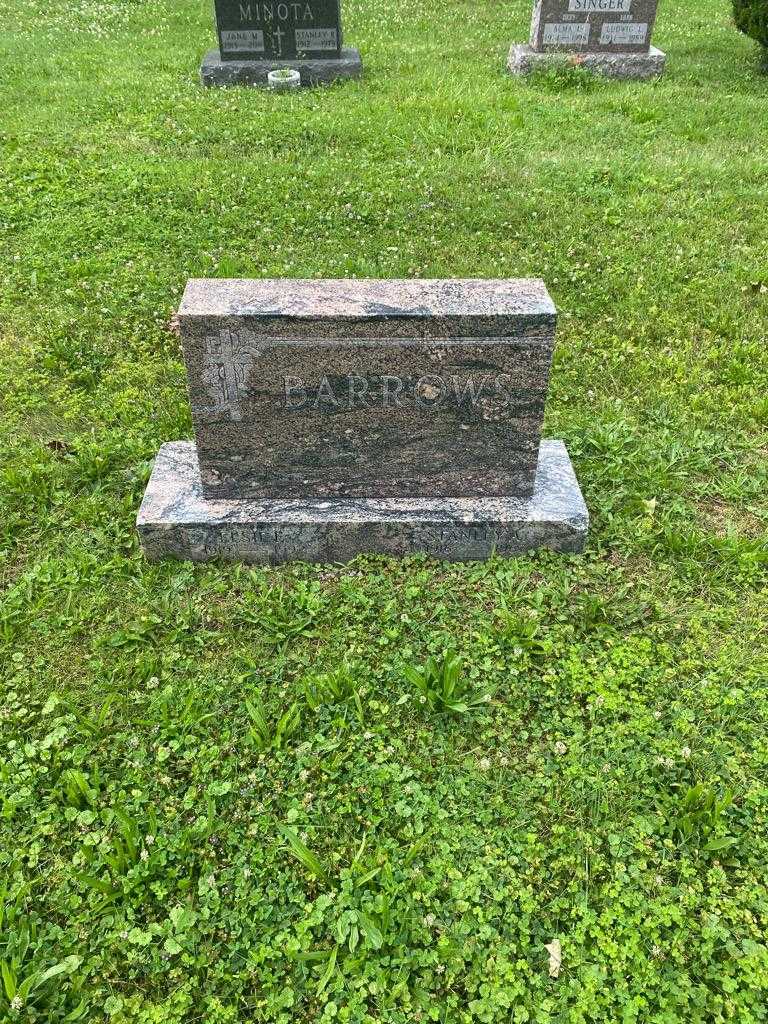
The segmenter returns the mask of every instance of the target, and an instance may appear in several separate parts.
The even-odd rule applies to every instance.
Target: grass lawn
[[[530,0],[343,0],[347,39],[363,51],[365,81],[291,95],[202,90],[195,79],[201,52],[214,44],[212,14],[203,0],[1,0],[0,312],[0,670],[0,896],[0,1020],[154,1022],[325,1021],[680,1024],[768,1021],[768,591],[766,584],[768,505],[768,78],[756,74],[757,49],[730,26],[727,0],[664,0],[654,41],[669,53],[668,73],[658,84],[598,83],[575,77],[514,81],[502,71],[509,42],[527,37]],[[184,371],[170,320],[188,276],[543,276],[562,312],[546,434],[567,440],[594,520],[584,557],[545,555],[471,565],[364,558],[347,567],[290,565],[272,569],[144,563],[134,532],[135,514],[159,444],[191,435]],[[471,698],[491,697],[462,715],[421,702],[410,675],[451,648],[460,655]],[[548,976],[552,941],[563,949],[559,977]]]

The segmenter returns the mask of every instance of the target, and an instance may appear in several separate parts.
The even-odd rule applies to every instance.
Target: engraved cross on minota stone
[[[199,411],[208,415],[219,416],[228,412],[233,422],[242,420],[241,399],[247,390],[248,374],[253,358],[258,352],[240,339],[239,334],[225,327],[216,335],[211,335],[205,338],[205,353],[202,380],[213,405]]]

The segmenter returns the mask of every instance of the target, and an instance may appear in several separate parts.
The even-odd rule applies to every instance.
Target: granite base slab
[[[562,441],[546,440],[541,443],[534,493],[531,498],[469,498],[207,499],[202,494],[195,445],[187,441],[165,443],[158,454],[137,519],[137,527],[146,557],[151,561],[172,558],[195,561],[222,560],[264,564],[298,561],[318,563],[346,562],[361,554],[409,555],[419,553],[451,561],[483,560],[495,553],[505,556],[543,547],[562,552],[581,552],[588,532],[589,516],[568,454]]]
[[[208,51],[203,58],[200,70],[200,78],[203,86],[227,86],[242,85],[268,87],[268,72],[287,67],[300,72],[301,86],[313,86],[330,83],[339,79],[354,79],[362,76],[362,63],[359,51],[355,48],[343,48],[339,58],[306,59],[288,58],[281,60],[222,60],[219,50]]]
[[[666,54],[652,45],[648,53],[563,52],[551,51],[543,52],[535,51],[529,44],[512,44],[507,63],[508,70],[514,75],[525,75],[537,70],[542,70],[570,65],[581,67],[610,78],[639,80],[655,78],[662,75],[666,61]]]

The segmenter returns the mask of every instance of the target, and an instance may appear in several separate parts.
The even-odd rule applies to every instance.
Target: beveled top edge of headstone
[[[477,317],[487,320],[494,317],[527,316],[555,320],[556,309],[543,281],[537,278],[505,279],[248,279],[193,278],[188,281],[178,313],[180,318],[228,317],[238,316],[268,320],[351,320],[386,321],[391,319]]]

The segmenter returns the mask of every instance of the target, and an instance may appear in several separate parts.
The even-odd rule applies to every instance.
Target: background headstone
[[[651,37],[656,17],[658,0],[535,0],[532,19],[530,43],[512,45],[507,66],[513,73],[523,74],[539,67],[546,67],[562,61],[561,54],[572,55],[572,63],[615,77],[644,78],[657,76],[663,71],[665,55],[651,45]]]
[[[533,49],[538,51],[555,50],[605,52],[648,52],[656,13],[658,0],[537,0],[534,9],[530,42]]]
[[[289,67],[299,71],[304,85],[311,85],[346,77],[357,77],[363,72],[358,51],[342,46],[340,0],[215,0],[215,14],[220,50],[207,53],[201,67],[201,79],[204,85],[222,85],[237,84],[266,85],[269,71]]]
[[[255,0],[215,0],[215,13],[222,60],[266,59],[286,61],[290,58],[305,57],[340,57],[342,39],[339,0],[283,0],[279,2]]]
[[[545,545],[561,550],[580,550],[586,534],[587,513],[566,452],[561,442],[540,442],[557,314],[542,281],[533,280],[231,280],[191,280],[178,313],[197,443],[175,442],[161,449],[139,516],[139,529],[148,557],[229,558],[268,563],[296,558],[314,561],[345,561],[362,552],[401,554],[423,551],[446,558],[481,558]]]

